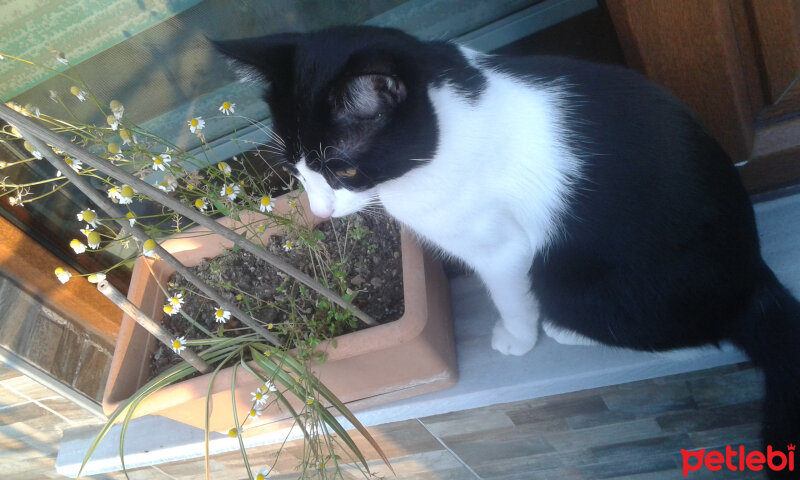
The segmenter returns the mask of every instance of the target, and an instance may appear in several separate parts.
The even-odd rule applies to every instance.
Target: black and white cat
[[[265,98],[271,109],[274,128],[286,144],[286,155],[309,195],[312,211],[322,217],[346,215],[377,203],[424,239],[472,267],[484,281],[501,315],[493,331],[492,346],[503,354],[523,355],[535,345],[540,322],[548,335],[565,344],[597,343],[653,351],[714,343],[727,338],[743,348],[766,371],[767,399],[764,440],[777,448],[800,440],[800,305],[780,284],[761,258],[752,207],[729,158],[684,105],[643,77],[625,69],[554,57],[509,58],[483,54],[445,42],[422,42],[400,31],[367,27],[340,27],[316,33],[277,35],[216,44],[245,73],[268,82]]]

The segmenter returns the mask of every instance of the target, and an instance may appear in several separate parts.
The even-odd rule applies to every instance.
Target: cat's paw
[[[505,355],[511,355],[520,356],[525,354],[532,349],[536,342],[537,336],[535,330],[532,334],[522,335],[514,335],[506,329],[502,321],[498,321],[494,328],[492,336],[492,348]]]

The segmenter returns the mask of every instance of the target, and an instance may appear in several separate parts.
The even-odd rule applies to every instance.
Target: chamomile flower
[[[124,145],[130,145],[131,142],[136,143],[137,143],[136,137],[132,135],[131,131],[125,128],[121,128],[119,132],[119,135]]]
[[[233,113],[234,113],[235,103],[231,103],[226,101],[217,109],[225,115],[229,115]]]
[[[272,211],[274,206],[272,198],[269,196],[263,196],[260,200],[260,210],[262,213],[266,212],[270,212]]]
[[[54,272],[60,282],[63,284],[67,283],[70,279],[72,275],[70,275],[72,274],[61,267],[57,267]]]
[[[115,203],[119,202],[120,193],[120,189],[116,186],[112,186],[107,192],[107,196]]]
[[[218,323],[225,323],[229,320],[231,315],[229,311],[225,310],[224,310],[220,307],[218,307],[215,312],[214,317],[215,315],[215,321]]]
[[[292,208],[297,208],[297,203],[295,199],[290,199],[288,202],[288,206]]]
[[[266,391],[262,391],[259,387],[255,392],[251,392],[252,400],[257,406],[261,406],[265,404],[268,400],[268,395]]]
[[[126,184],[121,187],[119,191],[119,195],[118,202],[121,204],[130,204],[132,203],[135,192],[132,187]]]
[[[218,166],[218,169],[222,172],[224,176],[230,176],[230,175],[232,171],[230,166],[225,162],[219,162],[217,166]]]
[[[269,478],[269,469],[266,467],[264,467],[258,471],[255,477],[255,480],[268,480]]]
[[[312,405],[314,402],[315,401],[313,397],[308,396],[306,399],[306,403],[309,405]]]
[[[263,391],[270,392],[276,392],[277,390],[272,381],[266,380],[263,387],[261,387]]]
[[[88,94],[87,92],[82,90],[78,87],[73,85],[70,89],[70,93],[77,97],[79,101],[84,102],[87,98]]]
[[[90,233],[94,230],[88,225],[87,224],[86,228],[80,230],[81,233],[88,237],[89,233]]]
[[[199,133],[203,129],[205,125],[205,121],[200,117],[195,117],[188,121],[187,123],[190,129],[191,133]]]
[[[182,293],[177,293],[172,296],[173,297],[168,298],[168,303],[179,308],[181,307],[184,301]]]
[[[163,306],[163,312],[168,315],[171,316],[179,312],[180,308],[179,306],[177,307],[169,303],[168,303]]]
[[[82,242],[77,239],[73,239],[70,243],[70,247],[74,250],[76,254],[80,254],[85,252],[86,250],[86,246]]]
[[[110,103],[110,108],[114,116],[117,120],[121,119],[124,113],[124,107],[120,102],[116,100],[112,100]]]
[[[77,219],[80,221],[84,221],[89,224],[92,228],[96,228],[98,223],[98,218],[95,210],[91,209],[86,209],[77,214]]]
[[[266,226],[262,224],[257,227],[257,231],[260,233],[264,233],[266,229]]]
[[[68,156],[64,158],[65,163],[74,171],[80,173],[82,166],[82,161],[74,159]],[[59,169],[56,173],[56,177],[62,177],[62,173]]]
[[[152,257],[155,255],[156,243],[153,239],[147,239],[143,244],[143,255],[144,255],[148,257]]]
[[[91,283],[96,284],[101,282],[105,280],[106,279],[106,275],[102,272],[98,272],[88,275],[87,280]]]
[[[208,203],[206,198],[199,198],[195,200],[194,205],[199,211],[204,212],[208,207]]]
[[[100,244],[101,238],[99,233],[95,231],[90,231],[87,236],[87,241],[88,247],[95,250],[99,248]]]
[[[156,187],[165,192],[170,192],[175,190],[177,186],[177,180],[173,174],[167,173],[162,181],[156,184]]]
[[[174,339],[172,343],[172,348],[175,353],[180,354],[185,348],[186,350],[186,340],[185,336],[181,336]]]
[[[129,211],[125,214],[126,218],[129,222],[131,227],[133,227],[136,222],[136,217],[134,212],[133,211]]]
[[[252,407],[249,412],[249,416],[253,418],[258,418],[262,412],[262,410],[256,407]]]
[[[171,155],[164,153],[166,154],[161,154],[152,158],[153,162],[153,169],[157,171],[160,170],[164,171],[166,166],[168,166],[171,162]]]
[[[221,190],[220,195],[226,196],[230,200],[235,200],[240,192],[240,187],[235,184],[225,184]]]
[[[44,157],[43,156],[42,153],[35,149],[32,144],[27,141],[26,140],[23,144],[24,148],[30,152],[34,157],[40,160]]]
[[[119,120],[113,115],[108,115],[106,119],[107,123],[111,128],[114,131],[118,130],[119,126]]]
[[[293,248],[293,242],[292,244],[291,240],[286,240],[283,245],[283,247],[284,251],[288,252],[292,250]]]
[[[229,437],[234,438],[240,436],[242,432],[242,428],[238,427],[233,427],[235,428],[231,428],[228,432]]]
[[[114,155],[118,155],[121,153],[121,149],[118,143],[116,142],[109,142],[107,145],[107,151]]]

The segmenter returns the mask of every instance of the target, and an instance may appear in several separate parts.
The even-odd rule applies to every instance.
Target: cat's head
[[[343,216],[363,208],[375,198],[375,186],[399,177],[433,157],[437,144],[437,124],[428,91],[442,65],[436,59],[444,45],[423,42],[397,30],[369,27],[339,27],[318,32],[302,34],[281,34],[249,39],[215,42],[216,47],[232,60],[232,65],[247,77],[264,80],[266,84],[264,98],[270,107],[274,131],[281,140],[288,161],[308,193],[312,210],[318,216]]]

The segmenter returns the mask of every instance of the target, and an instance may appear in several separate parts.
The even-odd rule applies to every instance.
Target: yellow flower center
[[[170,305],[166,305],[163,307],[163,311],[168,314],[171,314],[173,311],[173,307]]]
[[[125,185],[121,187],[121,196],[124,197],[128,198],[132,198],[134,194],[134,191],[131,186]]]
[[[192,127],[197,127],[199,123],[197,119],[195,118],[191,120],[189,122]]]
[[[261,234],[262,233],[265,231],[265,227],[264,225],[260,225],[258,228],[258,230]]]
[[[231,428],[228,433],[229,437],[230,437],[234,438],[238,436],[238,429],[234,428]]]
[[[35,150],[35,148],[27,141],[25,141],[23,145],[25,149],[29,151],[30,152],[34,152]]]
[[[227,102],[223,102],[222,107],[225,110],[229,110],[231,108],[231,104],[230,103],[226,101]]]
[[[262,197],[261,201],[261,205],[267,207],[265,206],[269,206],[271,202],[271,198],[269,197]]]
[[[264,353],[267,357],[271,356],[271,352],[269,351],[265,351]]]
[[[135,218],[135,216],[134,212],[130,211],[126,213],[126,218],[129,220]]]
[[[146,251],[151,251],[155,250],[156,244],[154,240],[150,239],[149,239],[144,242],[143,249]]]
[[[119,110],[122,106],[122,105],[119,101],[115,100],[112,100],[110,103],[110,108],[113,110]]]
[[[107,118],[107,122],[109,125],[113,125],[118,122],[117,121],[116,117],[112,115],[108,115]]]
[[[181,348],[182,345],[180,341],[178,340],[174,340],[172,345],[174,349],[178,349]]]
[[[99,283],[100,279],[97,274],[93,274],[95,273],[88,275],[87,279],[89,282],[94,284]]]
[[[82,216],[83,220],[89,223],[92,223],[96,218],[96,214],[90,210],[86,210],[82,212]]]
[[[59,267],[55,269],[55,273],[57,277],[58,276],[65,274],[66,272],[63,268]]]
[[[314,400],[314,399],[309,397],[307,400],[307,402],[309,405],[313,404]]]
[[[68,166],[72,166],[74,164],[73,160],[69,157],[64,158],[65,162]]]
[[[225,189],[226,195],[230,195],[234,193],[234,191],[233,187],[226,187]]]
[[[81,92],[81,90],[76,86],[72,86],[70,89],[70,91],[73,95],[78,96]]]
[[[181,300],[181,299],[176,296],[170,298],[170,302],[172,305],[176,305],[180,304]]]
[[[154,158],[154,162],[156,165],[160,165],[164,163],[163,162],[162,157],[159,156]]]
[[[121,129],[119,133],[120,137],[124,140],[129,141],[132,139],[131,133],[129,130],[125,129]]]
[[[256,409],[251,409],[250,412],[250,416],[255,417],[257,414],[258,413]]]
[[[216,314],[216,317],[221,318],[225,315],[224,314],[223,310],[219,309],[218,309],[215,314]]]
[[[258,400],[264,399],[263,398],[263,394],[259,391],[257,391],[255,395],[255,399]]]
[[[108,151],[113,154],[117,154],[120,152],[120,148],[118,144],[115,142],[110,142],[108,145]]]
[[[87,236],[87,242],[91,245],[97,246],[100,242],[100,236],[98,232],[92,231]]]
[[[292,242],[288,241],[287,241],[285,245],[287,248],[291,248],[292,246]]]
[[[206,203],[202,200],[204,199],[197,199],[196,201],[195,199],[195,204],[196,208],[200,209],[204,208],[205,204]]]
[[[266,478],[263,473],[258,473],[256,477],[256,480],[265,480]]]

